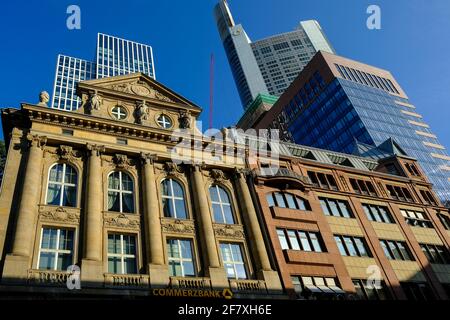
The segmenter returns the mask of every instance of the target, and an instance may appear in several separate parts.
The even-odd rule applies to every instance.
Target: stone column
[[[248,238],[251,251],[255,253],[256,273],[257,278],[264,280],[269,293],[270,294],[282,294],[282,287],[278,272],[272,270],[266,247],[264,241],[261,228],[246,179],[246,174],[244,170],[236,169],[236,177],[237,189],[242,212],[243,219],[248,233]]]
[[[148,262],[148,270],[150,277],[150,283],[152,287],[164,287],[168,285],[169,281],[168,266],[164,263],[163,238],[162,240],[161,223],[158,197],[154,169],[154,160],[156,159],[156,155],[141,153],[142,168],[143,174],[143,186],[144,218],[145,229],[146,251]]]
[[[260,270],[270,271],[272,270],[263,238],[262,233],[257,216],[246,180],[245,173],[240,171],[236,171],[236,181],[237,181],[240,200],[241,206],[243,210],[242,214],[244,219],[244,221],[247,226],[250,240],[250,244],[254,246],[255,254],[256,252],[257,257],[256,261]]]
[[[103,210],[104,201],[103,192],[103,184],[101,158],[101,153],[105,151],[106,147],[87,143],[88,156],[87,187],[85,213],[85,246],[84,257],[81,269],[82,281],[88,282],[88,285],[98,285],[103,284],[103,260]]]
[[[205,191],[203,178],[200,165],[194,165],[192,168],[192,176],[195,204],[195,209],[198,215],[200,240],[205,258],[204,260],[205,264],[205,275],[210,277],[213,288],[219,289],[220,288],[224,288],[229,286],[227,276],[224,267],[221,266],[217,249],[211,215]]]
[[[36,226],[39,198],[39,193],[42,187],[42,183],[41,179],[42,171],[43,148],[47,141],[46,137],[41,137],[37,135],[28,134],[27,139],[30,143],[29,152],[25,172],[22,193],[18,210],[18,215],[12,250],[12,253],[6,257],[5,265],[3,274],[3,278],[9,278],[12,280],[21,280],[27,277],[27,270],[31,267],[32,247],[34,243],[34,239],[36,234]]]

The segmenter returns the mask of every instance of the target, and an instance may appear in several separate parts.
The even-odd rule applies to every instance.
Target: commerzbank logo
[[[181,297],[204,298],[209,298],[228,299],[226,300],[232,299],[233,295],[232,291],[230,289],[226,288],[222,290],[193,289],[175,288],[162,288],[158,289],[152,289],[151,292],[153,296],[168,297]]]

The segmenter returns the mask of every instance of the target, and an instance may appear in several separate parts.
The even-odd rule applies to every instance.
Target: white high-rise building
[[[95,79],[112,76],[141,72],[155,79],[155,72],[152,48],[151,46],[104,34],[99,33],[97,37],[96,60],[90,61],[64,55],[58,55],[56,68],[51,107],[64,110],[76,110],[79,106],[81,101],[76,95],[76,85],[79,81]]]
[[[302,21],[294,31],[279,34],[260,40],[252,42],[241,24],[235,24],[226,0],[222,0],[215,6],[215,16],[217,25],[240,97],[244,110],[260,94],[268,94],[278,96],[282,94],[319,49],[331,53],[335,52],[325,35],[318,22],[314,20]]]

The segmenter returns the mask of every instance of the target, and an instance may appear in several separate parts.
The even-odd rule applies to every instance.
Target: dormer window
[[[172,127],[172,122],[170,118],[166,115],[165,114],[161,114],[158,118],[157,121],[158,125],[165,129],[168,129]]]
[[[116,106],[112,108],[111,113],[114,118],[118,120],[123,120],[127,117],[127,113],[124,107],[120,106]]]

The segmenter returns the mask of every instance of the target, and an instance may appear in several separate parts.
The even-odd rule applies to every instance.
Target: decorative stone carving
[[[190,123],[191,121],[190,115],[190,111],[186,110],[182,110],[181,109],[179,118],[180,128],[183,129],[189,129],[191,125]]]
[[[123,169],[127,169],[130,165],[130,161],[127,156],[127,155],[120,154],[116,154],[113,159],[114,162],[118,168]]]
[[[164,232],[176,233],[193,234],[195,233],[195,228],[192,221],[188,220],[178,220],[180,219],[172,220],[166,219],[162,221],[162,228]]]
[[[86,146],[87,149],[91,154],[92,155],[100,156],[101,153],[105,152],[105,146],[101,145],[99,145],[87,143]]]
[[[245,179],[246,176],[251,174],[251,170],[250,169],[242,168],[235,168],[234,170],[235,178],[239,179],[242,175]]]
[[[213,180],[217,182],[221,182],[226,179],[225,175],[223,171],[218,169],[212,169],[210,172],[210,176]]]
[[[122,92],[127,93],[135,94],[140,96],[144,96],[149,98],[164,101],[173,102],[171,99],[147,83],[142,81],[137,81],[133,83],[125,83],[113,85],[111,89]]]
[[[90,98],[88,107],[88,111],[92,112],[92,110],[100,110],[101,107],[103,103],[103,101],[102,99],[98,94],[96,90],[95,92]]]
[[[243,229],[241,225],[230,225],[216,224],[212,227],[214,227],[214,231],[216,235],[216,236],[225,238],[242,239],[246,236],[245,235]]]
[[[149,113],[148,112],[148,107],[146,104],[145,100],[143,101],[138,103],[137,108],[136,106],[135,112],[136,122],[142,125],[143,121],[148,120]]]
[[[47,137],[45,136],[41,136],[33,134],[28,134],[27,137],[27,139],[30,143],[32,147],[37,147],[43,149],[47,142]]]
[[[182,172],[181,168],[175,163],[173,162],[165,162],[163,166],[164,170],[166,171],[167,175],[176,175]]]
[[[50,209],[47,207],[45,207],[41,209],[40,214],[40,219],[43,221],[55,222],[59,222],[75,224],[79,224],[80,218],[80,213],[77,211],[68,211],[64,208],[62,207],[58,207],[55,209]]]
[[[152,154],[141,152],[140,157],[142,163],[145,164],[155,164],[153,163],[157,160],[157,156],[156,154]]]
[[[71,146],[61,145],[60,145],[57,152],[60,158],[60,159],[65,160],[70,162],[74,160],[75,155],[73,150]]]
[[[47,107],[48,106],[47,103],[48,103],[50,99],[49,95],[47,91],[41,91],[39,95],[39,101],[38,105]]]
[[[122,213],[114,216],[107,216],[104,218],[104,222],[105,226],[123,228],[139,229],[140,225],[139,216],[130,214],[126,215]]]

